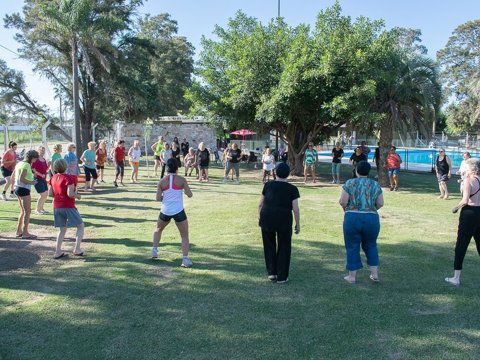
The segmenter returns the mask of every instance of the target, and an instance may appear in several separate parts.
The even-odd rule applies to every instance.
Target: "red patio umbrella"
[[[237,130],[230,133],[231,135],[235,135],[242,136],[244,138],[246,137],[244,136],[253,135],[257,133],[246,129],[239,129],[241,130]]]

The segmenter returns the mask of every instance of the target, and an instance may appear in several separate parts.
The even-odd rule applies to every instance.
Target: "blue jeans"
[[[379,266],[379,261],[377,245],[377,239],[380,229],[379,215],[375,213],[367,213],[345,212],[343,227],[347,263],[346,268],[349,271],[355,271],[360,269],[363,267],[360,255],[360,246],[361,246],[366,256],[368,266]]]
[[[332,169],[331,167],[332,175],[335,179],[335,175],[336,175],[338,180],[340,173],[340,169],[341,163],[332,163]]]

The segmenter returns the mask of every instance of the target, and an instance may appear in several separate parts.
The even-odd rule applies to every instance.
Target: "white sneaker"
[[[447,278],[449,277],[445,278],[445,281],[448,283],[456,286],[460,285],[460,281],[454,278]]]
[[[193,264],[189,257],[188,256],[184,256],[182,260],[182,262],[181,266],[187,268],[192,266]]]
[[[0,197],[1,200],[7,201],[8,200],[5,194],[2,193]]]
[[[158,249],[152,248],[151,254],[151,258],[156,259],[154,258],[158,258]]]
[[[332,182],[330,183],[335,184],[336,182],[336,180],[332,180]]]
[[[239,184],[239,180],[237,179],[235,179],[234,182],[235,184]]]
[[[11,199],[17,199],[17,196],[13,193],[11,193],[9,197]]]
[[[223,183],[226,184],[227,183],[227,179],[225,178],[223,178]]]

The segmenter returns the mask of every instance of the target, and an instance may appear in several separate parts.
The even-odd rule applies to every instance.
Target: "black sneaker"
[[[118,187],[118,185],[116,181],[113,182],[113,183],[115,187]]]
[[[393,191],[394,189],[394,187],[390,186],[390,191]]]

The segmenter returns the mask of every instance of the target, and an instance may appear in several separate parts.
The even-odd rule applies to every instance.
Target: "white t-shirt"
[[[271,155],[264,154],[262,157],[263,169],[267,171],[270,171],[274,169],[275,168],[274,157],[275,156]]]
[[[132,149],[130,157],[130,161],[135,162],[139,162],[140,160],[141,154],[141,150],[139,147],[138,149],[132,148]]]

